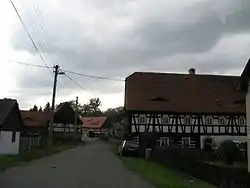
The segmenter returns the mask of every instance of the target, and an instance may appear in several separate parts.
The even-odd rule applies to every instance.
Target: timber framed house
[[[183,147],[196,148],[203,148],[207,141],[214,144],[214,139],[222,141],[227,138],[244,140],[246,137],[246,121],[245,98],[244,94],[240,90],[240,77],[238,76],[195,74],[195,69],[190,69],[188,74],[161,73],[141,72],[136,72],[126,78],[125,87],[125,107],[129,128],[130,135],[140,138],[140,136],[146,133],[152,133],[158,137],[158,145],[170,145],[176,142]]]

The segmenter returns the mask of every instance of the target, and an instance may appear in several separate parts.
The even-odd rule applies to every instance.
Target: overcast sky
[[[49,67],[58,63],[62,69],[91,75],[122,79],[136,71],[153,71],[186,73],[189,68],[194,67],[197,73],[222,74],[240,75],[249,56],[250,42],[250,0],[190,0],[186,1],[180,0],[73,0],[13,0],[27,28]],[[1,90],[0,97],[13,98],[17,99],[22,109],[27,109],[35,104],[44,106],[47,101],[51,101],[53,78],[52,74],[46,69],[20,65],[14,62],[44,65],[25,32],[9,1],[0,1],[0,20],[1,24],[0,41],[0,57],[1,73],[0,86]],[[74,99],[78,95],[80,102],[84,103],[93,97],[100,97],[103,104],[102,109],[124,105],[124,81],[106,81],[69,74],[71,78],[88,90],[86,91],[73,83],[67,77],[62,75],[58,76],[58,86],[56,103]]]

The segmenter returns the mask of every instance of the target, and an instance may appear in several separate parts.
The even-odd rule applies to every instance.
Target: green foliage
[[[38,111],[38,107],[35,105],[34,104],[33,108],[30,109],[30,111],[38,112],[36,111]]]
[[[122,158],[122,160],[125,166],[130,169],[134,171],[138,174],[144,179],[148,181],[154,185],[159,188],[212,188],[215,187],[211,185],[195,178],[186,174],[171,170],[164,166],[157,164],[153,162],[149,162],[142,159],[136,158]]]
[[[43,111],[41,106],[40,105],[39,112],[42,112]]]
[[[219,147],[219,155],[224,162],[229,165],[235,164],[234,163],[234,162],[240,159],[241,155],[240,151],[237,145],[237,144],[230,140],[225,140],[227,141],[222,142]]]
[[[69,102],[75,111],[76,109],[78,113],[78,114],[82,116],[102,116],[103,114],[100,109],[101,103],[101,102],[99,98],[92,98],[92,100],[91,98],[87,104],[83,104],[83,105],[79,103],[78,104],[76,107],[76,102],[74,100],[70,101]]]
[[[50,103],[48,101],[47,104],[45,106],[43,111],[45,112],[49,112],[51,109]]]
[[[111,108],[107,109],[104,113],[112,122],[120,122],[125,118],[125,114],[124,107],[118,107],[116,108]]]

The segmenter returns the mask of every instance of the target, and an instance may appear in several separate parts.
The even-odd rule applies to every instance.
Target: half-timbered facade
[[[248,167],[248,172],[250,172],[250,59],[249,59],[241,75],[240,86],[241,84],[241,89],[245,94],[245,101],[244,101],[246,105],[246,109],[247,123],[247,149]]]
[[[204,143],[207,139],[211,139],[216,142],[225,138],[236,140],[246,141],[246,119],[244,99],[244,95],[239,89],[239,81],[240,77],[235,76],[207,75],[195,74],[192,69],[189,74],[152,73],[147,73],[137,72],[126,78],[125,93],[125,106],[128,117],[129,129],[131,135],[138,136],[144,133],[154,133],[158,138],[158,145],[168,145],[174,143],[178,143],[183,146],[194,147],[204,147]]]

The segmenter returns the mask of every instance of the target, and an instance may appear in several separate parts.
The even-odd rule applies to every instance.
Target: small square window
[[[220,117],[219,120],[219,125],[226,125],[226,118],[224,117]]]
[[[207,118],[206,116],[205,123],[207,125],[212,125],[213,123],[213,118],[209,116]]]
[[[139,116],[139,122],[137,123],[142,124],[146,124],[146,116]]]
[[[246,121],[244,117],[240,117],[239,120],[239,125],[242,125],[240,126],[246,125]]]
[[[184,120],[184,124],[187,125],[191,125],[192,123],[192,118],[190,116],[186,116]]]
[[[16,132],[14,132],[16,131],[12,132],[12,143],[16,141]]]
[[[162,119],[162,125],[169,125],[170,124],[170,120],[168,116],[163,116]]]

